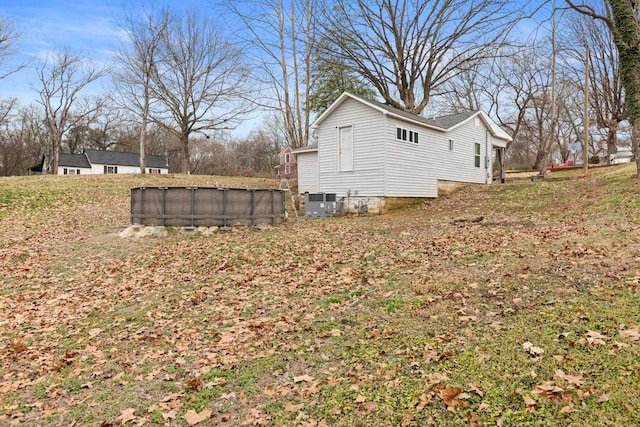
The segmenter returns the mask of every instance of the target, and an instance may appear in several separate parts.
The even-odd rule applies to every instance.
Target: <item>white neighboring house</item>
[[[617,153],[611,155],[610,160],[610,164],[617,164],[628,163],[634,161],[634,158],[632,150],[628,149],[619,149]]]
[[[136,174],[140,173],[140,155],[137,153],[128,153],[122,152],[85,149],[82,154],[60,153],[58,164],[58,175],[91,174]],[[168,164],[166,156],[154,155],[145,155],[146,173],[155,173],[168,174]]]
[[[493,181],[494,149],[501,174],[504,178],[504,151],[511,137],[481,110],[435,118],[426,118],[345,92],[313,123],[312,128],[317,129],[317,145],[305,147],[295,150],[298,161],[298,185],[300,193],[335,193],[339,199],[344,199],[349,210],[356,203],[367,203],[370,209],[384,209],[384,198],[434,198],[438,196],[438,182],[446,181],[487,184]]]

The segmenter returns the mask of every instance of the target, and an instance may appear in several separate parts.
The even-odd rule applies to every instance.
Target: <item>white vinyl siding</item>
[[[418,125],[406,123],[397,119],[388,118],[386,137],[388,146],[386,158],[387,164],[387,175],[384,196],[391,197],[437,197],[437,179],[429,176],[437,159],[431,155],[435,131],[431,130],[426,130]],[[402,130],[402,137],[406,133],[408,143],[410,135],[419,135],[419,143],[407,144],[404,139],[398,140],[398,129]]]
[[[446,148],[439,153],[442,161],[437,167],[437,176],[439,180],[476,183],[491,183],[491,162],[486,163],[487,154],[491,158],[493,152],[492,141],[490,134],[481,119],[474,117],[456,128],[447,132],[446,139],[441,146]],[[455,145],[453,151],[448,150],[448,140],[453,140]],[[480,160],[479,166],[475,167],[476,157]],[[476,144],[480,145],[478,154],[476,154]]]
[[[343,94],[315,123],[318,144],[317,157],[307,154],[311,166],[299,164],[299,175],[315,170],[317,178],[315,188],[311,177],[299,179],[300,191],[336,193],[339,198],[348,196],[369,197],[437,197],[438,181],[447,181],[477,183],[490,183],[492,179],[492,159],[494,147],[505,147],[511,138],[482,112],[470,115],[463,121],[446,130],[389,111],[385,107]],[[345,158],[341,159],[340,140],[347,128],[353,139],[353,158],[346,163],[353,168],[345,167]]]
[[[379,196],[381,191],[384,187],[384,171],[385,163],[384,158],[385,140],[379,136],[384,134],[384,117],[379,111],[352,99],[347,99],[329,116],[318,126],[318,167],[319,179],[318,186],[320,192],[336,193],[341,198],[348,194],[362,196]],[[351,172],[341,172],[339,143],[341,129],[350,126],[352,130],[353,144],[353,167]]]
[[[307,192],[312,193],[316,193],[319,191],[318,186],[318,154],[316,150],[311,152],[303,152],[297,154],[298,176],[297,175],[298,183],[298,190],[300,194]]]
[[[91,174],[91,169],[85,168],[81,168],[65,166],[58,166],[58,175],[80,175]]]
[[[117,168],[117,172],[110,172],[108,173],[126,174],[136,174],[141,172],[139,167],[116,165],[92,164],[92,174],[103,174],[107,173],[105,170],[107,168]]]

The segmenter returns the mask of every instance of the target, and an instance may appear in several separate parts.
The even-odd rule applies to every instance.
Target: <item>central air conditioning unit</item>
[[[305,200],[304,204],[305,208],[305,217],[312,217],[321,218],[334,216],[340,213],[340,211],[335,193],[305,193]]]

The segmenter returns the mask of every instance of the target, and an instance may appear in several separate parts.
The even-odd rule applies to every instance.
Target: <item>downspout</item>
[[[489,168],[490,160],[488,148],[489,137],[489,133],[488,129],[485,129],[485,184],[489,184]]]
[[[388,192],[388,177],[387,173],[388,169],[388,142],[387,138],[388,126],[388,114],[385,112],[383,112],[384,121],[383,128],[383,163],[384,161],[383,168],[383,193],[382,195],[383,201],[386,196]]]

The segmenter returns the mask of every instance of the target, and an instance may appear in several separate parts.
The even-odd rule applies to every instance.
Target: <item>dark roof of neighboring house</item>
[[[84,154],[60,153],[58,160],[58,165],[63,167],[86,168],[92,168],[87,158]]]
[[[129,153],[113,151],[107,151],[87,149],[85,151],[87,159],[93,164],[123,166],[140,166],[140,155],[137,153]],[[156,155],[146,155],[145,158],[146,166],[152,168],[167,168],[167,160],[166,156]]]
[[[39,163],[31,166],[28,169],[29,171],[34,172],[43,172],[43,169],[45,161],[45,155],[43,154]]]

